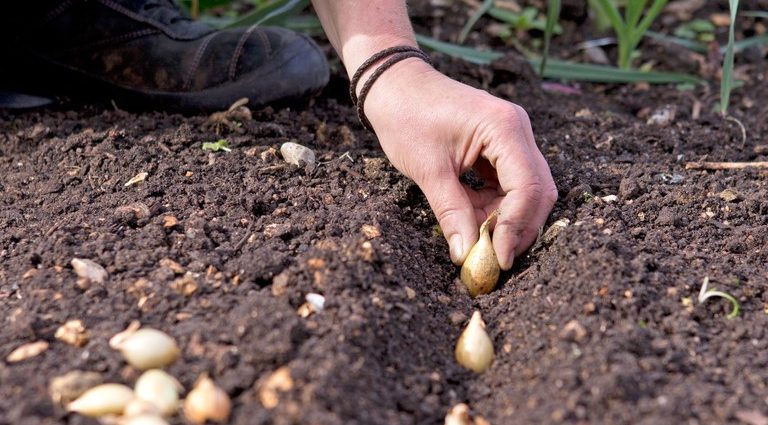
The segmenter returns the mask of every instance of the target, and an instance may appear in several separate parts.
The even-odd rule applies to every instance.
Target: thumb
[[[451,172],[443,172],[426,179],[421,186],[449,244],[451,260],[457,265],[462,265],[469,251],[478,239],[478,231],[476,215],[472,204],[464,186],[460,182],[457,176]]]

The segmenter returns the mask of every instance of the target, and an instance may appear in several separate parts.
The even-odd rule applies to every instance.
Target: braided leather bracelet
[[[398,62],[413,57],[419,58],[430,64],[432,62],[425,52],[417,48],[409,46],[395,46],[381,51],[375,54],[363,63],[354,74],[350,82],[350,96],[356,107],[358,116],[361,122],[369,131],[374,132],[373,128],[364,111],[364,103],[371,88],[374,83],[380,76],[384,72]],[[374,70],[363,85],[359,97],[356,93],[357,86],[362,75],[376,63],[381,60],[390,57]]]

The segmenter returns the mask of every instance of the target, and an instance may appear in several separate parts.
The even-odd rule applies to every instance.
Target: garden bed
[[[24,343],[43,339],[51,344],[42,354],[19,363],[0,362],[0,424],[78,424],[95,422],[66,412],[51,401],[47,387],[52,378],[75,369],[97,371],[108,381],[133,382],[137,375],[106,342],[135,319],[173,335],[182,347],[182,359],[168,369],[189,389],[199,374],[207,371],[234,400],[232,424],[440,424],[449,408],[462,401],[492,424],[566,422],[605,423],[766,423],[768,367],[768,171],[756,169],[713,171],[685,169],[690,161],[767,161],[768,155],[767,61],[739,64],[746,85],[734,92],[731,114],[746,127],[746,140],[737,124],[711,111],[715,97],[706,87],[680,92],[671,87],[581,85],[579,95],[543,90],[533,73],[511,57],[481,68],[437,55],[437,67],[456,78],[526,107],[540,147],[549,162],[561,196],[546,226],[565,218],[569,224],[524,255],[491,294],[472,299],[463,291],[432,213],[419,189],[390,166],[373,138],[357,121],[340,76],[306,108],[257,110],[239,133],[224,131],[232,152],[203,151],[200,143],[217,139],[206,117],[127,112],[79,104],[22,113],[0,112],[0,357]],[[481,376],[463,369],[453,360],[454,343],[473,310],[481,310],[496,350],[495,364]],[[289,367],[292,383],[272,409],[265,407],[259,391],[266,377],[281,366]],[[319,165],[300,167],[286,164],[273,150],[289,140],[315,149]],[[104,284],[80,285],[69,261],[88,257],[110,273]],[[90,333],[90,341],[80,349],[53,338],[59,325],[80,318]],[[720,299],[696,302],[703,279],[708,276],[713,286],[737,297],[743,310],[736,319],[726,319],[731,304]],[[309,291],[325,295],[325,310],[302,318],[297,312]],[[666,126],[648,125],[649,114],[668,106],[675,107],[675,119]],[[146,171],[145,181],[125,187],[132,177]]]

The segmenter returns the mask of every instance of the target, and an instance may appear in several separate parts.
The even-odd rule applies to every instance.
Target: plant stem
[[[728,42],[722,68],[722,74],[720,96],[720,114],[726,115],[730,100],[730,94],[733,87],[733,76],[732,74],[734,62],[735,26],[739,1],[737,0],[729,0],[730,15],[729,34]]]
[[[621,69],[630,69],[632,48],[627,40],[623,40],[621,36],[618,39],[619,46],[618,61],[618,67]]]
[[[544,76],[549,55],[550,43],[555,24],[556,24],[560,14],[561,4],[561,0],[549,0],[547,7],[547,18],[545,31],[544,46],[543,54],[539,71],[540,75]]]

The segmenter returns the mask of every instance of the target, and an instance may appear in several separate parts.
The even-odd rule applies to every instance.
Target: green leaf
[[[492,51],[484,51],[473,48],[467,47],[445,42],[429,37],[417,34],[416,38],[419,44],[429,49],[443,53],[453,57],[460,58],[468,62],[478,64],[488,64],[497,59],[503,57],[503,54]]]
[[[520,19],[520,14],[510,11],[506,9],[502,9],[494,7],[491,7],[487,12],[490,16],[497,20],[509,24],[514,27],[517,26]]]
[[[751,17],[757,18],[768,19],[768,11],[745,11],[741,13],[742,16]]]
[[[698,302],[701,304],[708,299],[714,297],[722,298],[728,300],[732,306],[731,311],[726,318],[733,319],[739,315],[741,309],[738,300],[732,295],[722,291],[708,288],[709,282],[709,278],[707,275],[704,279],[698,298]]]
[[[229,28],[256,25],[275,25],[280,23],[287,18],[298,14],[309,5],[310,0],[269,0],[227,26]]]
[[[525,7],[521,13],[521,17],[529,22],[531,22],[535,21],[539,13],[538,9],[537,9],[533,7]]]
[[[734,52],[738,52],[742,51],[747,48],[755,46],[761,46],[768,43],[768,35],[762,35],[758,36],[755,36],[743,39],[734,43]],[[721,49],[721,52],[727,51],[727,46],[725,49]]]
[[[652,31],[647,31],[645,36],[653,39],[665,42],[679,45],[693,51],[700,53],[707,53],[707,47],[702,43],[685,38],[678,37],[660,33]]]
[[[685,83],[698,84],[702,81],[694,76],[679,73],[654,71],[646,72],[599,65],[583,64],[550,59],[544,73],[544,77],[556,79],[573,80],[607,83],[624,83],[645,82],[653,84],[672,83]],[[483,51],[437,40],[432,38],[416,34],[417,41],[424,47],[477,64],[489,64],[493,61],[503,57],[502,53],[491,51]],[[529,58],[528,60],[534,68],[541,67],[541,58]]]
[[[647,0],[629,0],[627,5],[625,14],[626,16],[626,23],[628,27],[632,28],[636,27],[642,15],[643,10],[646,6]]]
[[[722,68],[722,75],[720,95],[720,112],[723,116],[727,113],[727,109],[729,105],[731,91],[733,87],[733,74],[735,34],[735,25],[739,1],[737,0],[729,0],[730,14],[729,34],[727,46]]]
[[[709,20],[699,19],[694,19],[687,24],[687,26],[694,31],[699,33],[704,32],[711,32],[715,31],[715,27]]]
[[[667,0],[654,0],[650,8],[646,11],[645,15],[638,25],[635,28],[631,29],[632,33],[632,39],[635,45],[641,40],[645,33],[656,18],[663,9],[667,2]]]
[[[204,142],[202,145],[202,149],[214,152],[222,151],[226,152],[230,152],[232,150],[228,146],[228,141],[225,139],[221,139],[215,142]]]
[[[619,38],[628,35],[626,30],[627,26],[620,14],[618,9],[612,1],[608,0],[595,0],[594,2],[608,20]]]
[[[699,53],[706,53],[707,49],[706,45],[700,42],[695,41],[672,36],[652,31],[647,31],[645,36],[650,38],[679,45]],[[738,53],[749,47],[757,46],[761,46],[768,43],[768,35],[759,35],[761,36],[756,36],[745,38],[734,43],[734,53]],[[727,50],[727,45],[720,48],[720,52],[724,54]]]
[[[674,36],[685,39],[693,40],[697,38],[697,34],[694,30],[687,26],[683,25],[684,26],[680,26],[673,31]]]
[[[550,60],[543,76],[549,78],[607,83],[628,83],[645,82],[650,84],[685,83],[698,84],[702,82],[699,78],[691,75],[673,72],[653,71],[644,71],[619,68],[608,66],[576,63],[556,60]],[[539,64],[540,59],[528,59],[535,66]]]
[[[488,15],[500,21],[509,25],[516,30],[527,30],[534,29],[544,31],[546,27],[546,19],[536,18],[538,11],[533,8],[527,8],[520,14],[504,9],[493,7],[486,11]],[[562,28],[556,24],[552,31],[557,34],[561,34]]]
[[[459,44],[463,44],[471,30],[477,22],[494,4],[494,0],[485,0],[482,4],[471,16],[462,29],[459,35],[457,40]]]
[[[225,6],[230,4],[232,0],[199,0],[199,11],[203,12],[214,7],[221,6]],[[192,0],[182,0],[176,2],[189,12],[192,4]]]

